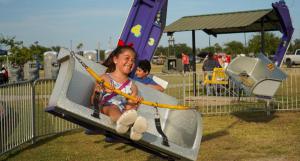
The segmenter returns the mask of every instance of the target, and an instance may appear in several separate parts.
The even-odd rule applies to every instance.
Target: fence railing
[[[242,90],[230,79],[227,85],[213,85],[208,88],[204,83],[204,76],[203,72],[196,72],[196,90],[194,90],[193,80],[194,74],[193,72],[172,74],[155,73],[155,75],[169,82],[168,88],[165,92],[170,95],[176,97],[183,104],[188,106],[192,106],[198,109],[203,115],[227,114],[235,112],[246,111],[271,111],[300,110],[299,94],[300,90],[300,69],[294,68],[289,69],[282,69],[287,73],[288,77],[287,79],[283,81],[273,99],[269,100],[266,100],[254,97],[248,94]]]
[[[155,75],[169,82],[169,84],[165,92],[167,94],[177,98],[180,104],[188,106],[192,106],[199,110],[203,115],[227,114],[235,112],[248,111],[255,111],[276,110],[274,111],[300,110],[299,99],[300,86],[298,81],[300,77],[299,69],[284,69],[289,76],[282,84],[273,99],[269,101],[262,100],[246,94],[235,85],[234,82],[229,81],[228,86],[214,86],[207,88],[203,83],[203,72],[196,73],[196,90],[193,89],[193,81],[194,73],[191,72],[183,74],[179,73],[173,74],[156,73]],[[24,82],[0,86],[0,154],[7,152],[24,143],[29,142],[34,143],[35,139],[40,137],[59,133],[80,127],[79,126],[44,112],[44,108],[47,106],[50,95],[54,86],[55,80],[38,80],[34,82]],[[211,90],[210,95],[207,91]]]
[[[34,143],[35,139],[36,139],[42,136],[60,133],[66,131],[79,127],[69,122],[53,116],[44,112],[44,108],[47,106],[52,90],[54,86],[55,80],[38,80],[33,82],[23,82],[5,85],[0,87],[0,154],[2,154],[11,150],[26,142],[30,142]]]

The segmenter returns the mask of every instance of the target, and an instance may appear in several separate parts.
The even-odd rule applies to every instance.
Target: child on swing
[[[131,126],[130,134],[130,138],[136,141],[141,139],[143,134],[147,129],[147,122],[145,118],[137,115],[137,111],[136,110],[142,98],[138,96],[138,90],[136,85],[129,79],[129,75],[133,69],[135,64],[136,55],[137,55],[132,45],[125,45],[123,41],[120,40],[117,47],[110,55],[103,65],[107,67],[106,73],[100,76],[106,81],[110,83],[110,85],[116,89],[118,89],[127,94],[137,97],[137,101],[129,100],[122,96],[117,94],[113,93],[111,89],[101,87],[97,82],[94,89],[95,92],[104,92],[103,95],[104,95],[102,100],[100,100],[103,107],[101,112],[110,117],[112,121],[116,123],[116,131],[121,134],[126,133]],[[93,101],[94,94],[92,98]]]

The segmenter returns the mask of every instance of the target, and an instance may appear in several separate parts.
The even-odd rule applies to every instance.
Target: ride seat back
[[[274,96],[282,81],[288,76],[283,72],[274,64],[266,57],[262,54],[259,54],[257,58],[252,58],[243,56],[239,56],[234,59],[228,66],[225,71],[226,74],[230,76],[230,78],[242,87],[248,94],[252,94],[259,97],[272,97]]]
[[[225,73],[224,68],[214,68],[213,72],[211,73],[207,73],[205,76],[204,82],[205,86],[207,84],[221,84],[225,85],[228,84],[228,78],[226,74]]]

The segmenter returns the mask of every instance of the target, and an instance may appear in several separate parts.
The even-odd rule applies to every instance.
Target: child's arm
[[[152,79],[154,78],[150,78],[151,81],[147,84],[146,85],[159,91],[163,92],[164,90],[164,88],[156,82]]]
[[[157,84],[146,84],[150,87],[153,88],[162,92],[164,91],[164,88],[161,86]]]
[[[93,101],[95,96],[95,92],[100,92],[104,90],[105,90],[105,92],[109,93],[113,92],[112,91],[108,89],[103,87],[104,86],[99,86],[101,85],[97,82],[96,81],[92,95],[90,99],[91,104],[93,105]],[[109,82],[109,78],[106,78],[108,77],[104,74],[100,76],[103,80],[104,78],[104,81]]]
[[[140,105],[139,104],[143,99],[142,97],[138,96],[138,89],[137,87],[133,82],[131,88],[132,91],[131,96],[133,96],[137,98],[137,101],[129,100],[128,101],[126,105],[125,104],[125,109],[127,110],[134,109],[138,109],[136,108]]]

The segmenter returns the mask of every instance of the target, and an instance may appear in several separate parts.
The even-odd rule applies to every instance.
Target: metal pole
[[[196,95],[196,87],[197,89],[196,80],[196,54],[195,39],[195,30],[192,30],[192,42],[193,58],[193,92],[195,97]]]
[[[265,44],[264,41],[265,43],[264,38],[264,18],[262,18],[261,21],[261,51],[264,55],[265,53]]]
[[[6,60],[6,68],[8,69],[9,62],[8,61],[8,53],[7,51]]]
[[[70,40],[70,50],[73,51],[72,46],[72,40]]]
[[[176,57],[175,44],[175,40],[174,36],[172,36],[172,40],[173,48],[173,53],[174,57]]]
[[[246,33],[244,31],[244,46],[246,47],[247,46]]]
[[[33,145],[36,141],[36,123],[37,119],[36,121],[35,102],[35,82],[37,81],[34,81],[30,83],[32,98],[31,97],[32,101],[32,143]]]
[[[209,34],[209,47],[211,47],[211,36]]]
[[[244,50],[245,54],[249,55],[248,54],[247,49],[247,42],[246,37],[246,33],[244,31]]]
[[[100,42],[98,42],[98,49],[96,55],[96,61],[97,63],[100,62]]]

